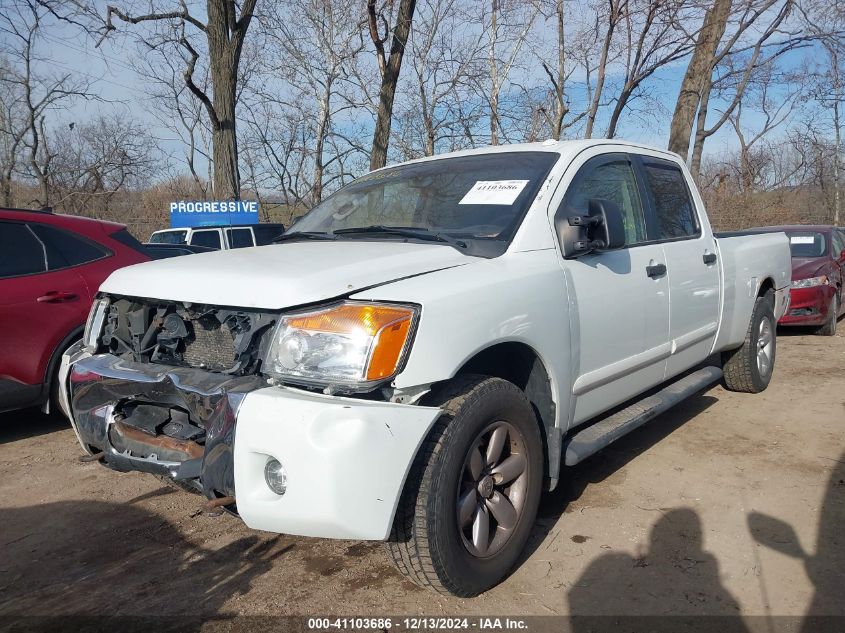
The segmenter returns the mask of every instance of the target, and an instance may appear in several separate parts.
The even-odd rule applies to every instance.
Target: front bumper
[[[68,392],[61,396],[81,445],[88,452],[103,451],[103,464],[118,470],[150,472],[193,481],[209,498],[234,495],[237,512],[249,527],[276,532],[317,537],[384,540],[389,534],[398,499],[417,450],[441,411],[435,408],[323,395],[286,387],[268,387],[260,377],[233,377],[195,369],[129,362],[107,354],[90,356],[73,347],[63,359],[60,377]],[[137,455],[115,447],[115,431],[133,420],[121,414],[127,404],[146,403],[189,413],[190,421],[206,431],[201,457],[187,457],[183,460],[162,459],[156,454]],[[278,460],[286,470],[288,485],[284,496],[273,493],[264,481],[264,468],[270,457]]]
[[[791,288],[790,293],[790,301],[789,310],[778,320],[778,325],[822,325],[827,321],[830,304],[837,289],[831,285],[822,285],[808,288]]]

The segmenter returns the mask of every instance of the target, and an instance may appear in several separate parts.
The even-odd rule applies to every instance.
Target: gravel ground
[[[842,590],[845,579],[845,335],[826,338],[791,332],[781,334],[775,376],[768,391],[758,396],[728,393],[719,386],[686,402],[567,473],[559,489],[546,495],[524,560],[504,583],[476,599],[449,598],[420,590],[393,570],[379,543],[317,540],[251,531],[230,515],[211,517],[197,512],[200,498],[171,488],[151,475],[114,473],[97,464],[78,462],[81,450],[66,423],[29,410],[0,416],[0,619],[10,615],[147,614],[229,615],[402,614],[524,615],[583,614],[845,615]]]

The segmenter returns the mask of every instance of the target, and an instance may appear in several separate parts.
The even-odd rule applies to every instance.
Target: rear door
[[[663,381],[669,348],[669,282],[660,268],[665,262],[662,244],[648,244],[645,208],[631,160],[625,153],[601,154],[593,149],[588,156],[596,153],[581,165],[567,189],[559,212],[568,215],[586,215],[589,199],[609,200],[617,204],[622,211],[626,230],[626,246],[618,250],[593,253],[563,262],[573,309],[570,314],[572,338],[580,344],[573,350],[575,410],[573,421],[577,424]]]
[[[0,379],[12,379],[31,385],[40,385],[45,379],[48,363],[57,346],[74,330],[84,325],[91,302],[89,289],[75,267],[53,247],[52,239],[58,229],[33,223],[0,221],[0,341]],[[108,257],[108,252],[92,246],[94,257]]]
[[[703,213],[703,206],[697,206],[684,172],[678,164],[671,161],[640,154],[636,160],[649,210],[651,236],[661,244],[665,254],[669,285],[670,313],[670,356],[667,363],[667,378],[676,375],[706,359],[709,355],[717,333],[720,301],[720,282],[715,239]]]

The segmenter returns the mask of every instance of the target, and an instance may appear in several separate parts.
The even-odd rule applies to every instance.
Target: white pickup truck
[[[566,470],[672,405],[722,379],[729,389],[754,393],[767,388],[775,364],[775,325],[789,302],[790,252],[786,236],[778,233],[719,238],[713,234],[700,197],[682,161],[674,154],[613,139],[502,146],[432,157],[375,171],[340,189],[292,226],[278,244],[146,263],[118,270],[102,285],[82,341],[63,358],[63,402],[83,449],[111,469],[155,473],[196,491],[256,529],[327,538],[384,540],[396,566],[419,585],[462,596],[474,596],[499,582],[516,563],[532,528],[542,490],[554,487]]]

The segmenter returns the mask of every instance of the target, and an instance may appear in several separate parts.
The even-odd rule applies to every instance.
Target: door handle
[[[717,260],[717,256],[715,253],[705,252],[703,255],[703,261],[706,265],[710,265],[715,264]]]
[[[78,295],[73,293],[58,291],[48,291],[43,295],[36,298],[37,302],[42,303],[62,303],[74,301],[78,299]]]
[[[657,278],[662,276],[666,274],[667,268],[665,264],[660,263],[656,264],[649,264],[646,268],[647,275],[651,278]]]

